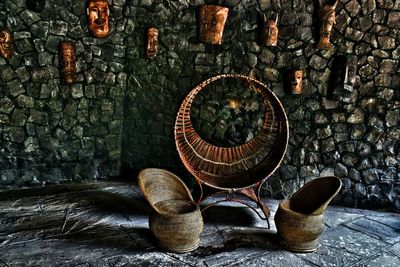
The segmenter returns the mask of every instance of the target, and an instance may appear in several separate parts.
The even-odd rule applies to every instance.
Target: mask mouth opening
[[[102,18],[99,18],[94,21],[95,23],[96,24],[100,26],[104,25],[106,22],[106,20]]]

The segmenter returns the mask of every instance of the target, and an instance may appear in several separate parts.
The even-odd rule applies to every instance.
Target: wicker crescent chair
[[[181,159],[185,166],[198,181],[213,188],[225,190],[236,190],[243,189],[255,186],[266,179],[277,169],[285,154],[288,142],[288,121],[283,107],[281,103],[274,93],[268,89],[266,85],[251,77],[237,74],[222,74],[210,78],[201,83],[189,92],[189,93],[182,103],[177,116],[175,126],[175,138],[177,149]],[[262,96],[265,109],[265,114],[263,124],[261,128],[255,137],[246,143],[235,147],[219,147],[211,144],[202,139],[193,127],[190,117],[191,109],[193,101],[199,92],[211,83],[223,78],[236,79],[240,79],[246,82],[250,86],[256,89],[258,93]]]

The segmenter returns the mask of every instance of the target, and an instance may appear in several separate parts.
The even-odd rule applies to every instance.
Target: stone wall
[[[222,0],[218,1],[188,0],[112,0],[110,17],[111,35],[102,41],[89,36],[85,11],[86,1],[48,0],[45,9],[39,13],[27,10],[24,0],[7,0],[0,2],[0,26],[6,25],[14,32],[17,52],[12,59],[0,59],[0,178],[1,187],[28,185],[75,180],[104,178],[117,175],[121,160],[124,174],[131,180],[139,170],[146,167],[162,167],[175,172],[185,178],[189,177],[180,161],[174,145],[173,126],[179,105],[189,91],[203,80],[220,73],[252,74],[270,87],[282,100],[290,121],[290,139],[287,155],[281,168],[269,179],[264,189],[265,195],[277,198],[288,196],[313,176],[336,174],[342,178],[345,187],[336,202],[351,206],[374,208],[400,207],[399,147],[400,129],[398,124],[400,103],[398,60],[400,56],[400,0],[341,0],[337,8],[337,22],[331,38],[336,49],[328,52],[315,49],[318,32],[317,10],[319,1],[307,0]],[[342,54],[357,55],[358,67],[355,86],[350,104],[325,98],[334,58]],[[204,3],[215,3],[230,7],[222,45],[218,46],[199,43],[197,38],[196,7]],[[63,85],[59,78],[59,62],[57,46],[60,40],[71,40],[77,43],[78,83],[70,87]],[[274,18],[274,12],[279,12],[279,41],[277,47],[261,47],[258,41],[262,13]],[[303,94],[299,96],[287,95],[284,90],[285,74],[293,67],[301,67],[304,71]],[[145,34],[148,27],[159,28],[159,54],[151,60],[145,58]]]
[[[130,72],[125,107],[125,125],[123,139],[122,161],[131,174],[145,167],[162,167],[186,176],[176,153],[173,136],[173,127],[177,110],[186,93],[201,81],[219,73],[231,73],[252,74],[265,83],[278,95],[284,104],[290,123],[290,139],[287,155],[281,168],[269,179],[264,191],[267,196],[281,198],[291,194],[312,177],[324,175],[336,175],[341,177],[344,185],[342,193],[336,201],[349,206],[375,208],[400,207],[399,146],[400,129],[398,124],[400,103],[398,61],[400,54],[400,1],[364,0],[341,0],[337,8],[337,22],[331,38],[336,49],[328,52],[315,49],[318,33],[317,9],[318,1],[290,0],[286,1],[270,0],[248,1],[231,0],[221,1],[149,1],[127,1],[124,14],[132,19],[136,25],[135,34],[128,38],[127,58]],[[325,99],[333,61],[336,56],[345,54],[358,56],[358,69],[355,86],[350,104]],[[196,27],[196,6],[204,3],[220,3],[230,8],[222,45],[218,46],[198,43]],[[260,47],[258,40],[262,12],[266,13],[267,17],[274,17],[274,11],[280,12],[278,47]],[[287,95],[284,89],[285,74],[294,66],[304,68],[303,94],[299,96]],[[146,27],[156,26],[160,32],[160,50],[156,58],[149,60],[144,58],[144,38]]]
[[[0,26],[8,26],[15,38],[16,54],[10,59],[0,59],[0,189],[12,186],[37,185],[89,179],[100,179],[118,175],[121,150],[120,144],[123,118],[123,102],[127,76],[124,72],[126,47],[125,36],[131,32],[133,28],[122,15],[122,7],[125,1],[114,1],[110,18],[111,32],[107,39],[96,39],[91,37],[88,31],[86,12],[86,1],[64,0],[48,0],[44,9],[40,13],[26,9],[26,0],[8,0],[0,2]],[[76,45],[78,82],[71,86],[66,86],[60,80],[58,43],[64,40],[73,41]]]

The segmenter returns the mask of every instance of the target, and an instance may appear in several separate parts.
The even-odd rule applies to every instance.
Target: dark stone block
[[[83,31],[81,26],[79,25],[74,27],[73,27],[69,30],[68,35],[75,39],[79,39],[85,36],[85,33]]]
[[[343,156],[342,160],[345,165],[349,167],[354,167],[358,162],[358,157],[351,153],[348,153]]]
[[[18,68],[15,72],[20,80],[22,81],[20,82],[25,82],[29,80],[30,76],[30,75],[26,67],[25,66],[23,67]]]
[[[34,106],[34,99],[32,97],[24,95],[19,95],[17,99],[17,104],[19,107],[26,108],[33,108]]]
[[[68,29],[68,23],[67,23],[63,21],[55,20],[51,20],[49,26],[49,30],[50,34],[59,35],[63,36],[67,35]]]
[[[362,43],[356,46],[356,51],[355,49],[356,54],[361,56],[366,54],[372,50],[371,46],[369,44],[362,42]]]
[[[347,13],[345,9],[343,9],[339,12],[338,13],[336,19],[337,22],[335,26],[338,30],[340,32],[344,33],[346,29],[350,23],[351,22],[351,18],[348,13]]]
[[[44,125],[48,124],[48,117],[47,113],[41,111],[35,110],[31,110],[30,115],[28,121],[31,122],[36,123],[34,124]]]
[[[35,82],[39,83],[48,81],[50,79],[50,75],[49,70],[47,67],[37,67],[32,69],[31,74],[32,81]]]
[[[350,16],[353,17],[357,16],[361,10],[361,6],[358,2],[357,0],[352,0],[345,5],[345,9],[349,12]]]
[[[375,0],[361,0],[362,5],[362,9],[363,15],[368,15],[375,11],[376,9],[376,4]]]
[[[381,8],[389,9],[393,8],[394,4],[394,1],[392,0],[376,0],[378,8],[380,7]]]
[[[3,130],[3,136],[4,140],[10,141],[18,143],[22,143],[23,142],[25,138],[25,134],[24,129],[20,127],[6,126]]]
[[[7,83],[7,84],[10,95],[14,96],[15,97],[25,92],[25,89],[23,85],[17,80],[13,80]]]
[[[364,35],[365,34],[361,31],[356,30],[350,27],[347,27],[345,34],[345,37],[349,39],[349,40],[356,41],[360,41]]]
[[[289,165],[285,165],[280,168],[280,172],[281,176],[284,181],[295,179],[299,178],[298,177],[298,172],[297,167]]]
[[[47,39],[45,46],[48,50],[54,53],[57,53],[58,55],[58,46],[60,42],[64,40],[63,37],[60,36],[50,35]]]
[[[347,177],[348,173],[347,167],[344,165],[340,163],[336,163],[335,166],[335,171],[334,169],[335,175],[335,176],[342,177]]]
[[[378,36],[378,40],[379,44],[382,49],[394,49],[396,46],[396,39],[392,37],[388,36]]]
[[[386,117],[386,126],[388,127],[392,127],[398,125],[399,119],[399,111],[397,110],[391,110],[387,112]]]
[[[29,10],[24,10],[20,15],[24,22],[29,26],[34,23],[40,20],[40,16],[36,14],[36,13]]]
[[[24,126],[26,122],[27,118],[27,115],[23,111],[18,109],[14,109],[14,110],[11,117],[11,125],[14,126]]]
[[[0,69],[0,77],[3,82],[7,82],[11,80],[16,77],[16,73],[14,72],[12,68],[4,66],[1,66]]]

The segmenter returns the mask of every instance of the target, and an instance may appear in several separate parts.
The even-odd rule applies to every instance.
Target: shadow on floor
[[[214,206],[207,209],[203,212],[203,217],[206,222],[210,223],[234,226],[252,226],[258,221],[254,215],[255,215],[251,210],[245,207],[227,206]],[[205,206],[201,206],[202,210]]]
[[[151,212],[151,208],[142,196],[135,194],[131,191],[127,190],[119,192],[102,190],[98,191],[87,191],[77,196],[67,196],[63,200],[68,207],[64,213],[63,224],[58,233],[53,232],[42,235],[48,239],[56,239],[68,241],[93,247],[119,249],[127,249],[135,251],[148,251],[155,247],[156,241],[148,228],[148,218]]]

